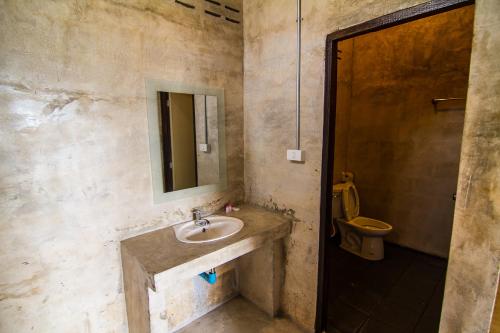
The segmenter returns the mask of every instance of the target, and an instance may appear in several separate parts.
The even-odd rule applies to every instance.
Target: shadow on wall
[[[444,257],[448,256],[454,209],[453,195],[456,191],[465,105],[463,101],[456,102],[452,108],[436,109],[432,103],[433,98],[466,97],[471,48],[474,10],[473,5],[339,42],[342,57],[338,64],[338,78],[334,182],[340,181],[340,172],[347,170],[354,172],[361,203],[361,215],[389,222],[394,228],[393,232],[387,237],[389,241],[424,252]]]

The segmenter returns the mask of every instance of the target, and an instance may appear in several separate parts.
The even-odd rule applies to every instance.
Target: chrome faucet
[[[193,208],[192,211],[193,215],[193,219],[196,226],[203,227],[207,226],[210,222],[207,219],[203,218],[202,217],[202,212],[200,208]]]

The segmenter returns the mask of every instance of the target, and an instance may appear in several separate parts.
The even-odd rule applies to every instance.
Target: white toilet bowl
[[[340,247],[347,251],[366,259],[371,260],[380,260],[384,258],[384,250],[383,237],[392,230],[392,226],[384,222],[366,217],[359,216],[359,199],[357,191],[354,185],[350,180],[344,183],[334,185],[333,208],[333,216],[338,223],[341,236],[341,242]]]

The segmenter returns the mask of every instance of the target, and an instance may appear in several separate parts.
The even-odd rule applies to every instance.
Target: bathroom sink
[[[201,243],[217,241],[231,236],[239,232],[243,227],[244,223],[239,219],[231,217],[221,216],[211,216],[206,218],[209,222],[209,224],[202,226],[195,225],[194,221],[184,223],[174,226],[174,231],[177,239],[182,242],[187,243]]]

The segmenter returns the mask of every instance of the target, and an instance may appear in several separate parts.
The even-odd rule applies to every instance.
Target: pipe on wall
[[[204,116],[205,138],[205,144],[208,144],[208,121],[207,104],[207,95],[204,95]]]
[[[297,65],[296,72],[296,149],[300,151],[300,93],[301,87],[300,83],[301,79],[301,19],[302,21],[301,12],[301,0],[297,0],[297,62],[296,67]]]

